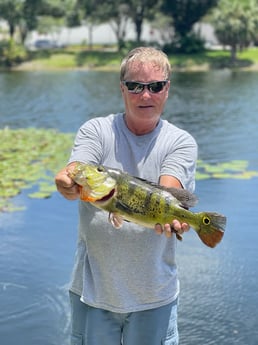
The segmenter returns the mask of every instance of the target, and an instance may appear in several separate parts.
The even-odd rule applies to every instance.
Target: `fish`
[[[182,223],[188,223],[190,227],[194,229],[203,243],[207,246],[213,248],[222,240],[226,225],[226,217],[220,213],[214,212],[193,212],[188,209],[195,206],[198,200],[195,194],[191,193],[185,189],[175,188],[167,188],[155,183],[133,176],[121,170],[101,165],[82,163],[78,162],[72,169],[68,169],[68,176],[79,186],[80,192],[80,199],[91,204],[100,209],[107,211],[115,219],[115,223],[120,223],[119,219],[135,223],[141,226],[153,229],[157,223],[158,225],[171,224],[172,220],[177,220]],[[178,240],[182,239],[180,235],[176,233]],[[172,226],[171,230],[176,232]]]

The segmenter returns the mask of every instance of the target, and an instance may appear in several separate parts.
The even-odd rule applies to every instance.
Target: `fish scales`
[[[153,228],[158,223],[163,224],[170,223],[175,219],[189,224],[197,233],[203,243],[210,247],[215,247],[221,240],[224,234],[226,223],[226,216],[213,212],[203,212],[195,213],[187,209],[196,203],[196,197],[187,191],[182,189],[172,188],[165,188],[152,183],[130,175],[119,170],[96,165],[78,163],[73,170],[69,171],[69,175],[80,187],[81,192],[80,196],[82,200],[90,202],[97,207],[119,216],[128,221],[130,221],[146,227]]]
[[[152,197],[152,195],[148,190],[144,190],[138,186],[134,183],[132,183],[128,182],[128,192],[123,190],[123,188],[124,184],[120,186],[118,186],[117,193],[117,199],[122,201],[122,203],[128,205],[128,210],[130,209],[132,213],[135,213],[145,215],[150,206]],[[119,190],[122,189],[121,191]]]
[[[143,221],[147,217],[150,219],[157,219],[157,217],[162,217],[163,214],[169,212],[169,204],[165,198],[162,198],[160,194],[154,192],[152,188],[145,184],[145,188],[141,185],[136,184],[134,180],[129,181],[128,178],[124,183],[118,184],[116,198],[120,201],[117,203],[117,207],[124,211],[135,215],[139,220]],[[120,205],[127,206],[125,207],[120,207]],[[143,223],[146,225],[146,222]]]

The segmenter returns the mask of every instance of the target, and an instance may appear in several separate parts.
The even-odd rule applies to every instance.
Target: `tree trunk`
[[[15,29],[15,25],[14,25],[11,23],[9,23],[9,30],[10,38],[13,38],[14,37]]]
[[[141,41],[142,26],[143,20],[143,13],[138,13],[135,20],[136,36],[136,40],[138,45]]]
[[[238,45],[235,44],[231,45],[231,63],[233,66],[236,62],[237,58],[237,46]]]

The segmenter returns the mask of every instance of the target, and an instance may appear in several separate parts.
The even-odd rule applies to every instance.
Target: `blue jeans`
[[[70,291],[72,326],[71,345],[161,345],[178,345],[177,314],[177,300],[165,306],[154,309],[143,311],[128,313],[116,313],[101,309],[91,307],[80,301],[80,297]]]

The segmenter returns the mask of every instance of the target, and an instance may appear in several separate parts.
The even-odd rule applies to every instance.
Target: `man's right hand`
[[[80,194],[79,186],[69,177],[68,172],[70,170],[72,170],[76,163],[72,163],[60,171],[59,171],[55,177],[55,181],[57,189],[66,199],[71,200],[75,200],[79,198]]]

